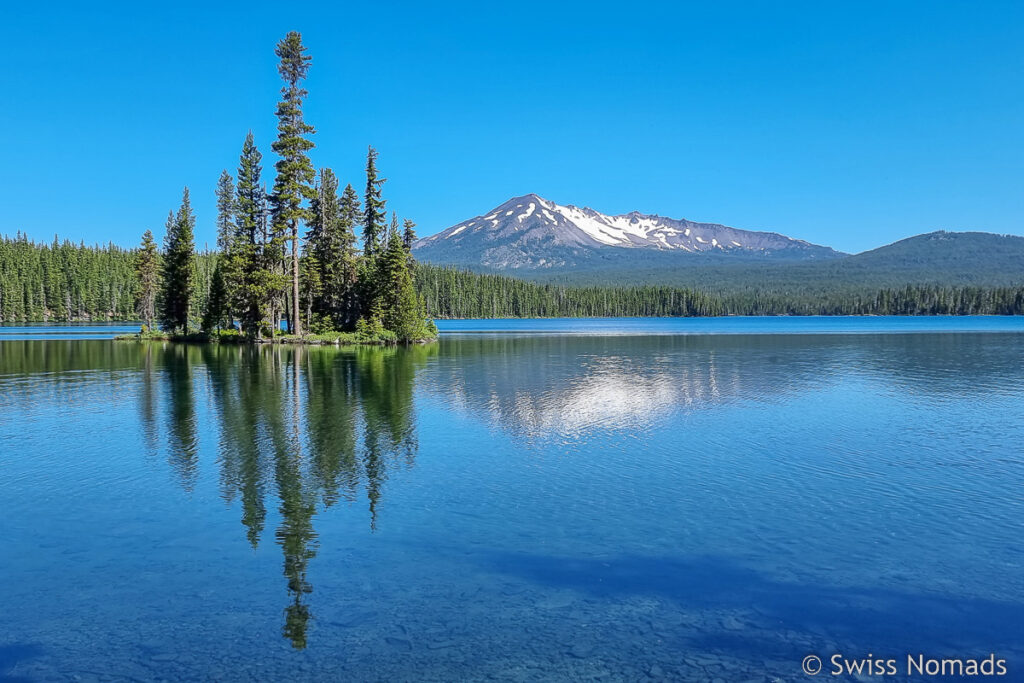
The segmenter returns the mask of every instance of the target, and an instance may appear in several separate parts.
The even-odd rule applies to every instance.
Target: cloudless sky
[[[251,128],[265,157],[265,179],[272,184],[274,112],[280,86],[273,46],[288,30],[299,30],[313,57],[305,115],[317,129],[312,157],[318,167],[329,166],[362,193],[366,146],[378,147],[389,209],[417,221],[421,235],[431,234],[527,192],[611,214],[635,210],[787,234],[847,251],[865,250],[921,232],[942,229],[1024,234],[1024,3],[1018,2],[548,2],[11,3],[2,13],[0,137],[0,233],[134,245],[147,227],[162,236],[164,219],[188,184],[198,216],[197,242],[214,244],[214,186],[222,168],[235,171],[244,135]]]

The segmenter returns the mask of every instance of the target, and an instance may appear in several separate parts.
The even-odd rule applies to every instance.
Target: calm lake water
[[[773,318],[639,321],[449,321],[438,344],[407,349],[257,348],[113,342],[111,328],[31,328],[0,327],[0,681],[217,681],[592,680],[799,681],[805,655],[825,658],[824,680],[858,680],[829,674],[831,656],[897,658],[902,671],[906,655],[1005,658],[1010,681],[1024,678],[1024,318]],[[898,675],[859,680],[924,680]]]

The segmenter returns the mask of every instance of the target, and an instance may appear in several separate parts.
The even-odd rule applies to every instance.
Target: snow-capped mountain
[[[633,260],[657,252],[685,257],[716,255],[727,256],[781,257],[800,260],[833,258],[842,255],[829,248],[794,239],[775,233],[748,231],[717,224],[701,223],[634,212],[611,217],[588,208],[557,204],[533,194],[511,199],[488,213],[465,221],[432,236],[418,240],[414,245],[417,258],[427,262],[482,266],[495,269],[552,269],[578,266],[596,258],[606,262],[611,259]]]

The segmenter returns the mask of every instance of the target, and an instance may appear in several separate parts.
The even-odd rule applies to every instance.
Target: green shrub
[[[357,321],[356,330],[357,339],[362,343],[377,343],[385,331],[379,315],[375,312],[368,318],[363,318]]]
[[[333,327],[333,323],[329,316],[327,316],[320,314],[313,314],[308,325],[308,332],[314,335],[334,333]]]
[[[240,343],[245,341],[245,337],[238,329],[224,329],[210,334],[211,339],[224,343]]]

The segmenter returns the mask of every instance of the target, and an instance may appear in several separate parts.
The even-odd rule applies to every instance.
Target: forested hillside
[[[542,284],[491,274],[481,274],[418,263],[414,269],[415,283],[429,315],[439,318],[771,315],[847,315],[1024,314],[1024,287],[944,287],[925,285],[885,288],[866,295],[850,292],[818,293],[719,293],[665,286],[609,287]],[[134,266],[137,252],[112,245],[93,247],[55,240],[52,244],[36,243],[20,235],[0,238],[0,322],[139,320],[135,307],[138,286]],[[218,256],[216,252],[197,253],[195,302],[198,309],[205,308]]]
[[[719,255],[681,260],[677,254],[636,250],[616,258],[592,259],[584,269],[515,271],[515,276],[534,281],[584,286],[613,282],[631,285],[657,284],[694,288],[731,295],[830,296],[869,296],[881,289],[903,287],[909,283],[941,287],[1014,287],[1024,285],[1024,237],[973,232],[939,232],[916,236],[859,254],[812,262],[726,258]]]

